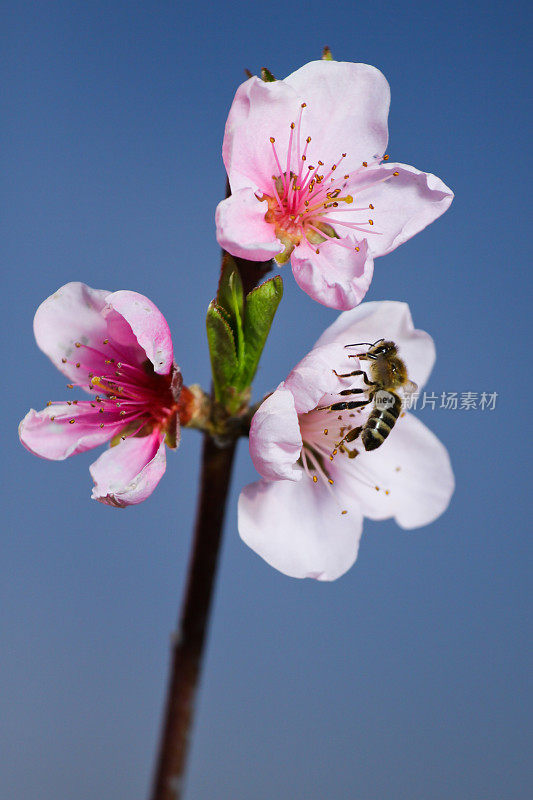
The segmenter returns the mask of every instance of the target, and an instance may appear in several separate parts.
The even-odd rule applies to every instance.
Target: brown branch
[[[180,800],[183,796],[185,768],[191,734],[196,696],[200,675],[217,566],[229,486],[237,440],[230,441],[224,448],[218,445],[208,434],[204,434],[199,496],[193,546],[189,567],[188,577],[178,629],[172,649],[172,659],[160,745],[154,778],[151,800]],[[255,287],[271,268],[272,262],[254,262],[236,258],[245,294]],[[226,197],[230,194],[228,183]]]
[[[160,748],[151,798],[155,800],[178,800],[182,797],[184,774],[194,712],[195,699],[200,673],[215,577],[226,505],[236,444],[235,440],[226,448],[219,448],[209,436],[205,434],[203,445],[200,492],[198,502],[194,540],[189,569],[189,574],[178,631],[173,645],[172,662]]]

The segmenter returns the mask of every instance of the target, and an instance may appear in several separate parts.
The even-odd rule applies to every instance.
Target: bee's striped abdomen
[[[400,398],[395,394],[391,392],[389,394],[394,397],[394,404],[388,408],[374,408],[363,428],[361,438],[366,451],[370,451],[378,448],[387,437],[394,426],[399,416],[402,405]]]

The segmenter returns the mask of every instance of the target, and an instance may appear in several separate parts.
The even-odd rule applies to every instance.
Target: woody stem
[[[189,565],[188,577],[176,635],[172,647],[170,672],[159,751],[156,764],[151,800],[182,800],[184,788],[184,778],[194,716],[196,696],[200,677],[220,548],[226,506],[237,439],[232,440],[222,447],[208,433],[204,434],[199,493],[193,545]],[[271,262],[259,263],[236,258],[245,293],[250,292],[271,267]]]

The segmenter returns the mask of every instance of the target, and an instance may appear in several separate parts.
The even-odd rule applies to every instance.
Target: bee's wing
[[[402,389],[403,393],[408,397],[415,393],[418,389],[418,385],[410,380],[408,380],[403,384]]]

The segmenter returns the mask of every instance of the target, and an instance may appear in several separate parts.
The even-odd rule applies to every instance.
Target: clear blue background
[[[334,584],[292,580],[274,571],[241,543],[235,526],[238,490],[255,475],[243,441],[234,478],[190,764],[188,797],[195,800],[526,800],[531,790],[527,748],[528,609],[529,497],[530,358],[522,350],[529,332],[530,240],[527,202],[531,192],[527,102],[531,20],[525,3],[301,2],[35,2],[2,2],[0,55],[2,74],[1,172],[5,205],[1,220],[3,503],[0,585],[2,615],[0,796],[9,800],[118,800],[144,797],[149,783],[167,672],[168,647],[184,582],[195,499],[200,436],[187,432],[158,489],[145,505],[119,512],[90,501],[89,453],[59,464],[33,458],[18,443],[15,426],[28,409],[65,396],[64,381],[36,348],[31,330],[35,307],[65,281],[81,280],[100,288],[132,288],[148,295],[167,315],[186,382],[209,382],[203,315],[215,291],[219,260],[213,216],[225,182],[220,150],[226,115],[245,66],[256,73],[265,63],[280,78],[312,59],[328,44],[337,59],[368,62],[381,68],[391,83],[390,157],[436,173],[457,192],[451,211],[414,239],[377,263],[368,299],[408,299],[417,326],[432,332],[440,355],[428,388],[435,391],[499,391],[496,411],[424,411],[419,414],[449,447],[458,487],[449,511],[431,527],[407,534],[391,523],[366,524],[358,563]],[[283,272],[286,291],[255,386],[258,398],[281,380],[335,316],[298,290],[287,267]]]

